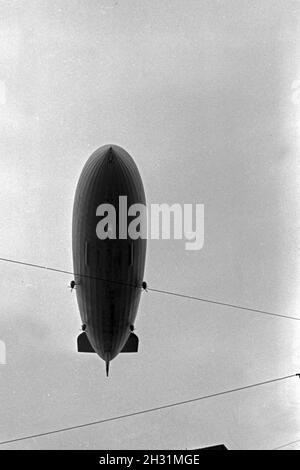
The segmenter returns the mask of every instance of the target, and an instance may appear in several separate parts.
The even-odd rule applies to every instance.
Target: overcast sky
[[[300,137],[300,2],[268,0],[113,0],[10,0],[0,2],[0,218],[0,257],[11,258],[72,271],[71,234],[72,208],[76,184],[85,161],[96,148],[110,142],[123,146],[135,159],[143,179],[148,203],[200,203],[205,205],[205,242],[202,251],[184,251],[184,241],[149,241],[145,277],[149,286],[300,317],[300,255],[299,250],[300,168],[299,159]],[[6,343],[6,364],[0,364],[0,439],[5,440],[120,415],[300,372],[300,322],[150,293],[142,295],[136,326],[141,348],[137,355],[120,355],[112,362],[110,378],[106,379],[104,362],[96,355],[78,355],[75,343],[81,324],[76,298],[67,287],[70,276],[0,262],[0,339]],[[300,438],[300,382],[294,379],[166,410],[3,446],[7,448],[116,449],[186,449],[224,443],[231,449],[270,449]]]

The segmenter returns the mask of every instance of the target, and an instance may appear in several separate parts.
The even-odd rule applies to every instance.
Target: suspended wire
[[[177,293],[169,291],[162,290],[150,288],[147,288],[147,290],[164,294],[171,295],[178,297],[185,298],[218,305],[226,306],[232,308],[244,310],[267,315],[284,318],[295,320],[300,320],[300,318],[292,316],[275,313],[262,310],[245,307],[238,305],[223,302],[210,300],[210,299],[201,298],[193,296]]]
[[[289,379],[295,377],[300,377],[300,374],[296,373],[298,374],[294,374],[281,377],[278,378],[256,383],[241,387],[227,390],[191,399],[168,404],[130,413],[117,416],[73,426],[58,429],[46,432],[35,434],[13,439],[8,440],[0,442],[0,445],[8,444],[35,438],[69,431],[95,425],[99,425],[105,423],[125,419],[131,417],[154,412],[195,402],[228,394],[264,385]]]
[[[147,291],[155,292],[161,294],[174,296],[188,299],[217,305],[224,306],[231,308],[243,310],[266,315],[271,316],[299,321],[300,318],[294,316],[281,314],[253,308],[217,301],[179,293],[147,287]],[[44,266],[36,264],[24,262],[12,259],[0,258],[0,261],[32,267],[67,274],[84,278],[88,278],[96,280],[100,280],[104,282],[116,284],[123,285],[135,288],[141,288],[141,286],[121,281],[105,279],[97,276],[93,276],[85,274],[77,273],[56,268]]]
[[[35,264],[16,260],[3,258],[0,258],[0,261],[2,261],[25,266],[32,267],[65,274],[69,274],[73,276],[77,276],[82,278],[86,278],[103,281],[104,282],[118,284],[132,287],[136,288],[142,286],[138,286],[134,284],[129,283],[125,283],[124,281],[111,280],[99,277],[100,276],[93,276],[86,274],[76,273],[72,271],[69,271],[51,267]]]
[[[278,450],[286,447],[290,445],[295,444],[299,442],[300,442],[300,439],[294,441],[292,441],[285,444],[277,447],[271,450]]]

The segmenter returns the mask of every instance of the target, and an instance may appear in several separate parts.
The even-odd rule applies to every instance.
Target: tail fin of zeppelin
[[[90,343],[86,333],[84,332],[83,332],[78,336],[77,341],[77,348],[78,352],[90,353],[94,353],[95,352],[93,348]]]
[[[137,336],[133,333],[131,333],[121,352],[121,353],[125,353],[138,352],[138,348],[139,340]]]

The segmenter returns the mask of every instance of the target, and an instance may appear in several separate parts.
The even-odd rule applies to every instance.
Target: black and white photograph
[[[203,450],[300,450],[300,0],[0,0],[0,451],[85,451],[98,468],[104,465],[133,469],[145,465],[202,465]],[[79,452],[73,459],[84,463]]]

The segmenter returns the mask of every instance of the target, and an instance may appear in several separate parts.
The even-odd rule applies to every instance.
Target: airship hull
[[[132,239],[128,237],[124,239],[119,238],[119,224],[117,223],[116,238],[100,239],[96,230],[99,219],[97,215],[97,208],[102,204],[111,204],[116,209],[116,220],[119,221],[119,196],[126,196],[128,208],[133,204],[146,204],[145,194],[141,177],[135,163],[128,153],[120,147],[112,145],[102,147],[93,153],[84,166],[77,185],[73,210],[72,242],[76,292],[80,314],[85,330],[83,334],[88,343],[81,336],[81,344],[90,344],[92,350],[108,363],[123,350],[130,349],[128,344],[134,340],[131,336],[139,304],[144,273],[146,250],[146,238]]]

